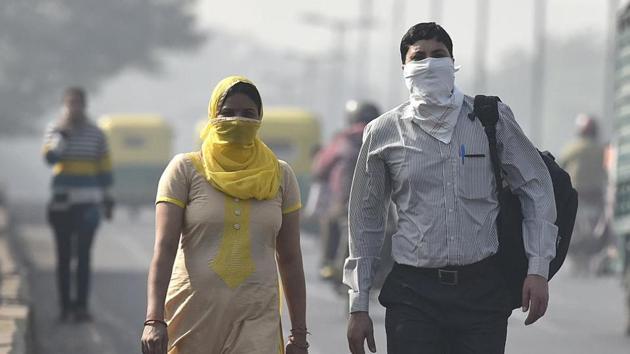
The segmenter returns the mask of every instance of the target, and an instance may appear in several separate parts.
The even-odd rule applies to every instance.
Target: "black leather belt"
[[[415,267],[396,263],[395,266],[402,271],[407,272],[421,273],[426,276],[429,276],[437,280],[440,284],[452,286],[456,286],[462,281],[480,276],[488,270],[488,267],[494,267],[496,263],[496,256],[492,256],[472,264],[459,266],[448,266],[441,268],[431,268]]]

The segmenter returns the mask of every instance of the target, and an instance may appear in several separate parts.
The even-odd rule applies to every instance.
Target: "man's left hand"
[[[522,308],[523,312],[529,312],[524,325],[529,325],[534,323],[545,314],[548,306],[549,295],[548,288],[548,281],[544,277],[537,275],[533,275],[529,274],[526,278],[523,285],[522,302]]]

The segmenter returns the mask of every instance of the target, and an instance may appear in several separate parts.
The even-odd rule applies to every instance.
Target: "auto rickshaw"
[[[114,181],[112,192],[117,203],[135,210],[143,206],[152,205],[155,199],[158,181],[162,173],[172,156],[172,129],[161,116],[152,114],[112,114],[103,116],[98,120],[98,124],[105,134],[108,140],[112,162],[112,166]]]
[[[280,159],[285,161],[291,165],[298,179],[303,205],[306,205],[311,181],[311,167],[314,153],[321,141],[320,130],[320,123],[314,114],[301,108],[285,107],[265,107],[264,112],[263,123],[259,132],[259,136],[262,140],[276,155]],[[207,123],[206,119],[197,122],[196,129],[198,137]],[[201,140],[197,139],[197,147],[201,146]]]
[[[300,187],[303,204],[306,205],[311,181],[311,167],[315,151],[321,143],[320,123],[313,113],[298,108],[282,107],[265,108],[263,120],[259,135],[263,141],[276,155],[280,159],[290,164],[296,174]]]

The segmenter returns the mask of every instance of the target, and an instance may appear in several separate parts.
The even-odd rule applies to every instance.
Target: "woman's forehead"
[[[257,109],[256,103],[248,96],[242,93],[238,92],[237,93],[227,94],[222,103],[220,108],[227,108],[225,107],[234,108],[252,108]]]

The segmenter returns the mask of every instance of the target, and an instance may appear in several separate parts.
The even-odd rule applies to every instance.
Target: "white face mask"
[[[445,143],[450,142],[464,99],[463,93],[454,86],[454,73],[459,69],[454,67],[453,59],[449,57],[443,58],[427,58],[423,60],[410,62],[404,66],[403,73],[405,81],[410,93],[410,105],[414,108],[413,115],[414,121],[428,134]]]
[[[413,61],[404,65],[403,75],[407,86],[409,90],[412,101],[418,101],[424,104],[443,106],[450,104],[454,88],[454,76],[455,70],[453,59],[448,56],[443,58],[427,58],[420,61]]]

